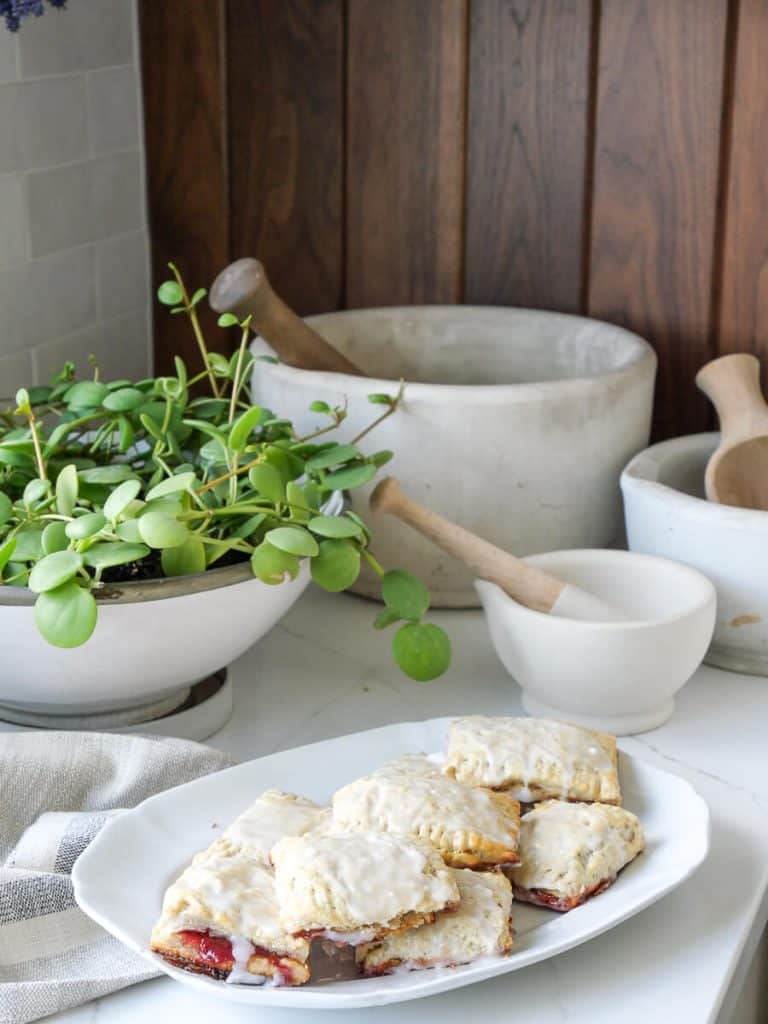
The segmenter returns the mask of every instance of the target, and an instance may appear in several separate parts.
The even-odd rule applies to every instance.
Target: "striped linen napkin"
[[[74,861],[111,816],[158,792],[228,766],[230,762],[223,754],[192,742],[157,737],[73,732],[43,732],[0,735],[0,1023],[23,1024],[157,975],[150,965],[89,919],[75,904],[70,874]]]

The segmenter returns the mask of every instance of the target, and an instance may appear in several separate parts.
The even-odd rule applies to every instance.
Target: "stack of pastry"
[[[483,957],[507,956],[512,948],[511,897],[561,911],[570,910],[607,887],[644,846],[638,818],[622,808],[614,738],[579,728],[543,720],[470,717],[452,723],[442,765],[424,755],[406,755],[339,789],[325,808],[303,798],[275,790],[267,791],[194,861],[167,890],[151,948],[176,966],[236,982],[298,985],[310,980],[310,950],[313,939],[354,950],[359,975],[465,964]],[[520,801],[535,805],[520,818]]]

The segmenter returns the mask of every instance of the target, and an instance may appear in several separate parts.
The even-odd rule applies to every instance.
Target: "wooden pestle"
[[[283,362],[296,368],[365,376],[360,369],[335,349],[288,307],[272,288],[262,264],[254,258],[243,258],[229,265],[217,276],[210,290],[210,305],[218,313],[232,313],[242,320],[250,315],[252,328],[271,346]]]
[[[396,478],[387,477],[378,484],[370,498],[370,506],[376,512],[386,512],[408,524],[449,554],[466,564],[482,579],[497,584],[515,601],[539,612],[556,614],[570,618],[597,621],[627,621],[624,613],[593,595],[563,581],[499,548],[411,499],[405,494]]]
[[[721,430],[720,443],[708,462],[705,474],[706,496],[711,501],[752,509],[768,509],[768,408],[760,387],[760,362],[754,355],[743,353],[720,357],[706,364],[696,375],[696,384],[711,400],[718,414]]]

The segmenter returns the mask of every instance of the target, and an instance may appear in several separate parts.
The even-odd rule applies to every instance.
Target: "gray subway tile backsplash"
[[[87,152],[86,106],[85,80],[83,76],[75,75],[60,78],[0,85],[0,173],[28,170],[76,160]]]
[[[132,63],[134,59],[133,46],[133,30],[134,6],[132,0],[68,0],[65,10],[47,10],[44,17],[29,20],[18,34],[22,75],[27,78]]]
[[[147,242],[143,192],[144,172],[140,133],[137,56],[135,49],[136,0],[69,0],[64,11],[47,7],[43,17],[26,21],[16,35],[0,27],[0,393],[12,393],[21,384],[46,377],[65,360],[93,350],[110,376],[144,376],[148,370],[147,342],[149,294]]]

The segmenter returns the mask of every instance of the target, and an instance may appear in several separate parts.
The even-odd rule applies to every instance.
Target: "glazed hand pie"
[[[272,856],[282,927],[288,932],[301,937],[315,936],[355,945],[372,941],[386,934],[433,920],[437,913],[458,906],[459,894],[455,879],[432,848],[400,837],[368,833],[325,835],[319,833],[282,839],[273,849]]]
[[[331,829],[336,832],[370,831],[410,836],[417,841],[428,842],[440,852],[446,863],[454,867],[476,867],[518,862],[517,847],[520,808],[518,802],[507,795],[466,786],[442,774],[440,768],[423,755],[411,755],[392,762],[337,791],[332,800]]]
[[[454,913],[438,915],[435,921],[407,931],[385,937],[382,941],[360,947],[357,958],[365,975],[377,975],[389,973],[397,969],[414,970],[441,966],[445,967],[466,964],[485,956],[508,955],[512,946],[512,933],[510,925],[512,894],[510,883],[502,873],[451,869],[460,893],[460,905]]]
[[[549,801],[538,805],[523,817],[520,843],[521,865],[508,870],[515,896],[519,900],[560,911],[570,910],[612,885],[621,869],[631,862],[644,848],[643,828],[636,816],[622,808],[598,803],[589,804]]]
[[[551,798],[617,804],[621,802],[615,737],[560,722],[530,718],[497,718],[471,716],[456,720],[450,725],[444,772],[465,784],[502,790],[525,802],[533,802]]]
[[[223,835],[234,848],[269,866],[269,853],[278,840],[286,836],[301,835],[319,826],[328,814],[328,810],[305,798],[274,789],[266,791],[224,831]]]
[[[273,872],[262,863],[234,850],[226,838],[220,837],[206,850],[196,855],[191,864],[166,892],[160,919],[152,932],[151,948],[169,962],[185,969],[234,982],[268,982],[272,984],[300,985],[309,979],[309,944],[305,939],[291,936],[280,924]]]

